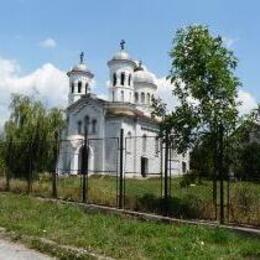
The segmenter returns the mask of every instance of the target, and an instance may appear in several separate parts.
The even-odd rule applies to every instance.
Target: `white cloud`
[[[174,85],[169,81],[171,80],[167,80],[166,77],[162,77],[164,78],[157,79],[157,86],[158,84],[157,94],[162,100],[163,102],[167,104],[167,110],[170,111],[174,110],[176,105],[177,105],[177,100],[175,96],[173,96],[172,92]]]
[[[172,95],[172,90],[174,86],[175,85],[171,84],[169,80],[166,80],[166,76],[157,80],[158,87],[157,94],[160,98],[162,98],[163,102],[167,104],[167,110],[170,111],[174,110],[176,105],[178,104],[178,101],[176,97]],[[246,114],[250,112],[257,107],[257,103],[256,99],[252,96],[252,94],[244,90],[240,89],[238,92],[238,96],[237,100],[242,103],[240,104],[238,108],[240,114],[242,115]]]
[[[10,97],[11,93],[18,93],[32,95],[36,95],[48,106],[65,106],[67,101],[68,85],[68,80],[65,72],[60,70],[53,65],[49,63],[43,65],[31,73],[26,75],[20,75],[21,70],[19,64],[14,60],[10,60],[4,59],[0,57],[0,124],[0,128],[2,128],[5,121],[9,116],[8,106],[10,102]]]
[[[257,107],[257,102],[253,96],[250,93],[240,89],[238,93],[238,101],[240,101],[242,103],[238,108],[241,115],[246,114],[250,112]]]
[[[40,46],[44,48],[55,48],[57,45],[56,41],[52,38],[50,37],[48,38],[47,38],[41,42],[40,41]]]
[[[228,37],[224,37],[226,36],[222,37],[223,42],[226,47],[229,48],[233,47],[233,46],[238,40],[239,39]]]

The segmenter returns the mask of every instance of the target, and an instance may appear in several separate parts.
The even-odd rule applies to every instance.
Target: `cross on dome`
[[[123,50],[125,49],[125,45],[126,43],[124,39],[122,39],[120,43],[120,47],[122,51]]]
[[[80,54],[80,63],[83,64],[84,60],[84,54],[83,50]]]

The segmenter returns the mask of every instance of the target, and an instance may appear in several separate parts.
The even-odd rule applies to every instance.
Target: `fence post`
[[[29,168],[28,179],[28,183],[27,192],[28,194],[32,192],[32,182],[33,166],[33,158],[32,143],[30,143],[29,146]]]
[[[219,141],[219,167],[220,185],[220,223],[223,224],[224,222],[224,217],[225,219],[224,212],[224,185],[223,162],[223,133],[224,131],[222,123],[220,126]]]
[[[53,198],[57,198],[57,176],[56,167],[58,158],[59,146],[58,133],[56,130],[55,135],[54,139],[55,137],[54,153],[54,167],[52,175],[52,196]]]
[[[88,168],[88,126],[86,125],[84,129],[84,143],[82,151],[81,173],[83,176],[82,193],[82,202],[85,203],[87,202],[87,186]]]
[[[165,137],[165,161],[164,178],[164,212],[165,210],[164,214],[167,215],[168,213],[168,155],[169,143],[169,139],[168,132],[167,130]]]
[[[124,140],[124,129],[121,129],[120,134],[120,155],[119,160],[120,160],[119,177],[119,208],[123,208],[123,152],[124,146],[123,148]]]

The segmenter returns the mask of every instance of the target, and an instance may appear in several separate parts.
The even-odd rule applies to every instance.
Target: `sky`
[[[10,101],[10,94],[14,92],[28,94],[37,93],[48,106],[65,106],[67,101],[68,83],[66,72],[74,65],[79,62],[79,55],[81,51],[85,51],[85,59],[88,67],[95,74],[94,91],[101,95],[106,95],[108,76],[107,62],[119,48],[119,43],[122,38],[126,41],[126,49],[134,59],[141,59],[147,68],[159,78],[159,92],[170,107],[177,101],[171,97],[170,85],[164,80],[170,69],[170,60],[168,54],[172,44],[172,40],[177,29],[192,24],[203,24],[208,25],[213,34],[222,36],[227,47],[232,49],[239,60],[239,65],[236,73],[244,84],[239,93],[239,98],[245,103],[241,108],[241,112],[247,112],[260,101],[260,75],[259,71],[260,49],[260,17],[259,13],[260,1],[256,0],[245,1],[231,0],[135,0],[128,1],[120,0],[6,0],[0,0],[0,124],[0,128],[8,116],[8,105]]]

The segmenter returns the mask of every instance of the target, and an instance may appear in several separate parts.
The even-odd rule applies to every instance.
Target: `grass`
[[[69,245],[88,249],[104,255],[114,257],[118,259],[181,259],[185,258],[190,259],[245,259],[243,258],[255,259],[260,257],[260,238],[247,236],[218,228],[209,228],[200,226],[163,224],[150,222],[142,222],[136,219],[111,215],[104,215],[100,213],[95,213],[85,212],[77,207],[56,203],[39,201],[36,198],[25,195],[17,195],[9,193],[0,193],[0,220],[1,226],[20,235],[27,235],[49,239],[63,245]]]
[[[215,210],[213,200],[212,181],[204,179],[194,185],[184,187],[181,185],[183,178],[174,178],[171,182],[171,191],[172,197],[169,201],[169,209],[172,216],[180,218],[215,220]],[[243,223],[260,226],[260,184],[249,182],[231,182],[230,187],[230,202],[229,221],[238,224]],[[125,208],[140,211],[147,211],[162,214],[161,183],[161,178],[151,178],[146,180],[134,179],[125,179]],[[117,180],[115,177],[99,175],[94,175],[89,177],[88,186],[88,202],[104,205],[113,206],[117,206]],[[59,177],[57,185],[58,187],[58,196],[66,200],[75,201],[81,201],[82,193],[81,195],[82,179],[78,176],[72,176],[68,177]],[[33,183],[33,194],[47,197],[51,197],[51,180],[49,175],[40,175],[39,179]],[[17,193],[24,193],[27,189],[26,181],[16,179],[10,182],[11,190]],[[5,182],[0,177],[0,190],[4,190]]]

